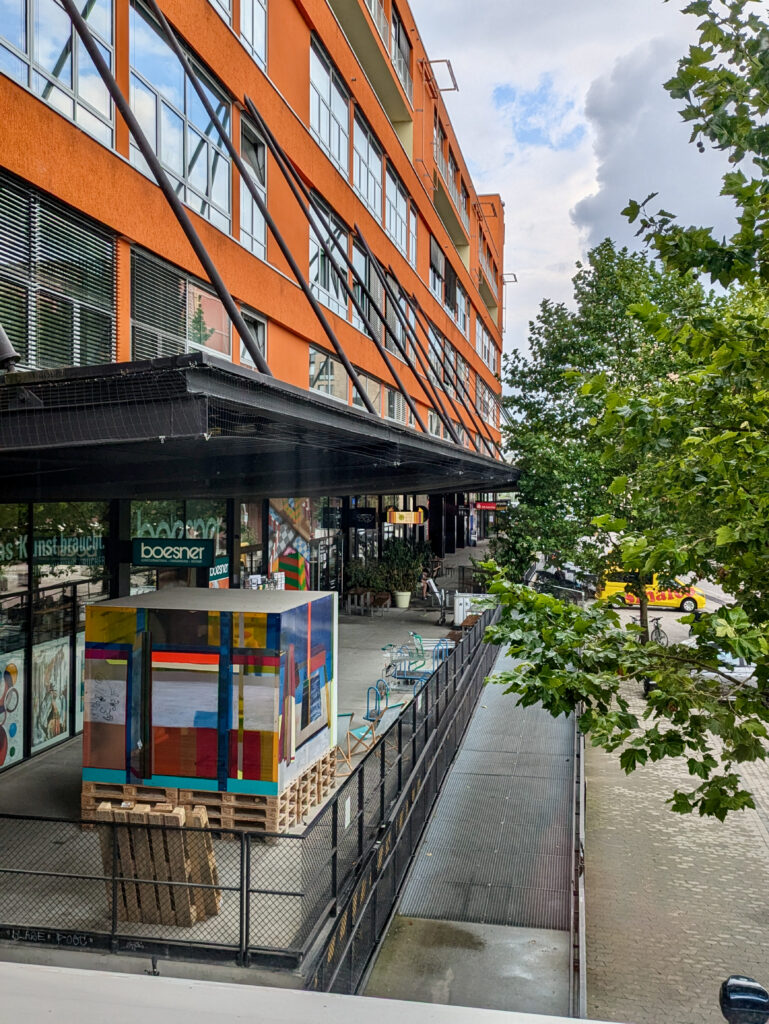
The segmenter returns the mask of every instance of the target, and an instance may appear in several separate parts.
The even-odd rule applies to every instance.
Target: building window
[[[495,395],[478,376],[476,383],[476,406],[483,420],[493,426],[498,426],[498,409]]]
[[[403,396],[401,392],[390,388],[386,388],[386,418],[402,423],[406,423],[406,404]]]
[[[349,97],[341,78],[314,39],[310,51],[310,128],[320,145],[346,178],[349,162]]]
[[[249,311],[243,310],[243,318],[247,326],[258,351],[266,360],[266,334],[267,328],[266,321],[261,317]],[[240,364],[250,367],[255,367],[255,363],[241,339],[240,340]]]
[[[399,350],[396,344],[388,333],[386,340],[386,349],[404,360],[404,352],[407,357],[411,349],[408,332],[394,309],[389,297],[386,300],[386,317],[389,325],[404,351]],[[401,291],[397,281],[388,274],[388,282],[394,294],[399,297],[397,303],[406,321],[412,329],[416,330],[416,316],[414,310],[409,303],[406,296]]]
[[[366,253],[354,243],[352,254],[352,261],[355,272],[353,276],[353,291],[358,301],[363,308],[369,321],[378,333],[378,340],[381,340],[382,326],[381,318],[378,311],[381,307],[382,301],[382,289],[380,281]],[[369,334],[368,329],[353,305],[352,316],[352,324],[360,331]],[[364,285],[375,301],[370,302],[363,289]]]
[[[22,367],[47,368],[112,362],[114,358],[115,317],[115,246],[113,237],[30,188],[18,184],[0,174],[0,320],[21,359]]]
[[[229,26],[231,23],[231,0],[209,0],[212,6]]]
[[[230,161],[216,128],[212,123],[178,60],[151,19],[136,2],[132,0],[130,14],[130,100],[132,109],[150,143],[173,182],[178,195],[195,211],[225,232],[230,230]],[[225,94],[196,67],[196,72],[225,130],[229,130],[230,107]],[[146,174],[150,171],[135,144],[131,139],[131,162]]]
[[[417,262],[417,225],[418,217],[416,208],[413,204],[409,204],[409,251],[408,258],[412,267],[416,268]]]
[[[413,102],[413,86],[411,74],[411,53],[412,49],[407,31],[396,8],[393,4],[391,18],[391,57],[398,77],[410,102]]]
[[[429,324],[429,339],[428,364],[429,368],[428,373],[429,378],[434,386],[442,386],[443,370],[443,355],[444,339],[441,333],[431,321]]]
[[[444,297],[445,257],[440,247],[435,238],[431,236],[430,243],[430,278],[429,283],[432,294],[442,303]]]
[[[382,151],[374,135],[360,117],[356,114],[354,121],[353,156],[353,181],[355,190],[378,221],[382,219]]]
[[[445,390],[453,395],[456,388],[456,365],[457,353],[451,344],[446,340],[444,345],[443,362],[443,377]]]
[[[436,412],[432,410],[428,412],[428,432],[432,435],[438,437],[442,437],[443,433],[443,428],[441,420],[439,416]]]
[[[469,314],[469,299],[467,294],[461,285],[457,281],[456,290],[456,297],[457,301],[456,308],[456,322],[459,328],[465,337],[468,337],[470,317]]]
[[[222,304],[216,295],[171,265],[139,250],[132,250],[131,262],[132,359],[146,359],[181,354],[192,350],[205,349],[230,358],[231,352],[229,319]]]
[[[262,69],[266,69],[267,0],[241,0],[241,18],[240,35],[241,41],[256,62]]]
[[[36,0],[34,5],[24,0],[4,0],[0,5],[0,73],[4,73],[35,94],[108,147],[113,145],[113,117],[111,100],[107,90],[65,11],[56,0]],[[113,0],[93,0],[81,6],[83,14],[107,64],[113,68]]]
[[[387,233],[404,256],[414,265],[416,261],[416,212],[409,200],[407,192],[392,168],[388,165],[386,175],[385,216],[385,226]]]
[[[266,259],[266,228],[264,219],[245,182],[241,181],[240,242],[261,259]],[[247,122],[243,121],[241,129],[241,156],[250,173],[251,179],[258,189],[262,197],[266,202],[265,146],[256,132]]]
[[[320,302],[342,317],[347,318],[348,312],[347,294],[344,288],[342,279],[331,264],[321,247],[315,228],[310,224],[310,235],[309,278],[312,290]],[[346,228],[329,210],[325,209],[325,220],[329,225],[331,232],[324,239],[336,262],[341,261],[341,257],[334,243],[334,237],[340,242],[346,253],[348,248],[348,237]]]
[[[357,375],[377,413],[381,415],[381,403],[382,387],[380,382],[376,379],[358,370]],[[352,386],[352,404],[357,407],[365,409],[363,401],[356,388]]]
[[[309,352],[309,388],[327,395],[347,404],[348,376],[341,361],[324,351],[310,347]]]

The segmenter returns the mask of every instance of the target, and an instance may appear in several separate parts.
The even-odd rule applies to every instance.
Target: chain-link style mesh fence
[[[0,814],[0,937],[15,940],[195,959],[209,957],[244,964],[261,961],[296,966],[318,946],[318,936],[336,911],[311,983],[316,987],[353,992],[385,924],[432,805],[474,707],[496,650],[480,642],[494,612],[488,610],[429,679],[302,834],[273,835],[212,828],[199,829],[141,820],[81,822]]]

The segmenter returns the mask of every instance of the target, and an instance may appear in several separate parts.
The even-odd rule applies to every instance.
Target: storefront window
[[[24,707],[26,677],[26,656],[28,621],[27,568],[27,504],[6,504],[0,506],[0,770],[21,760],[23,756]]]
[[[31,753],[35,753],[65,738],[82,727],[85,605],[108,597],[108,582],[105,563],[105,544],[108,528],[108,504],[104,502],[39,503],[33,507],[33,530],[29,543],[34,587],[31,598],[32,656],[30,670]]]

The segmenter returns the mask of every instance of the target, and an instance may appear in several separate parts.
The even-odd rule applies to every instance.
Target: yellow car
[[[696,587],[685,584],[679,580],[675,580],[681,589],[668,589],[661,584],[656,573],[646,589],[649,606],[681,609],[688,614],[704,608],[706,604],[705,594]],[[636,581],[637,577],[633,572],[614,571],[608,573],[602,587],[595,595],[600,598],[608,598],[620,594],[627,605],[634,606],[639,604],[639,600],[634,594],[625,592],[626,585]]]

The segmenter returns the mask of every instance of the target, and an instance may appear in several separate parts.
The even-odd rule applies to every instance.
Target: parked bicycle
[[[669,640],[668,636],[662,628],[660,624],[660,617],[655,617],[651,619],[653,625],[650,634],[650,640],[662,646],[668,646]]]

